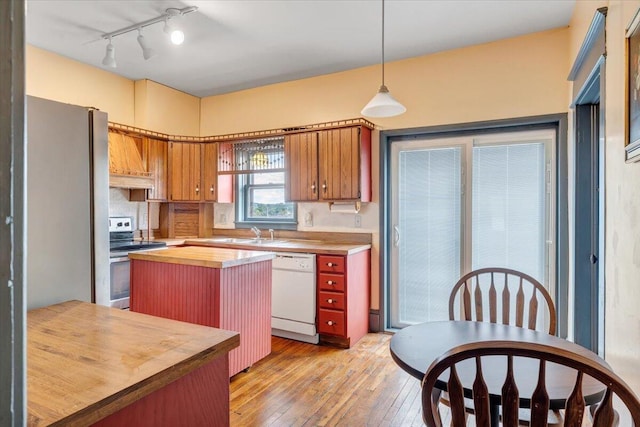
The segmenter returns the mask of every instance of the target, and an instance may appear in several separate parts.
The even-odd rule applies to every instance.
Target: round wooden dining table
[[[423,323],[407,327],[395,333],[390,342],[390,350],[393,360],[405,371],[421,381],[431,363],[451,349],[463,344],[488,341],[511,341],[527,343],[538,343],[573,352],[578,353],[610,369],[609,365],[595,353],[568,340],[542,332],[508,325],[471,321],[440,321]],[[547,363],[546,372],[546,384],[550,402],[550,409],[564,409],[566,399],[571,393],[574,387],[577,373],[574,369],[553,363]],[[486,356],[482,359],[484,378],[490,394],[492,425],[498,425],[498,410],[500,403],[502,386],[505,380],[507,369],[507,358],[503,356]],[[539,360],[516,357],[514,361],[514,376],[519,392],[521,408],[529,408],[530,399],[538,380]],[[476,371],[474,359],[470,359],[455,366],[466,396],[471,396],[471,391]],[[583,380],[583,394],[587,405],[597,403],[604,393],[604,386],[586,375]],[[436,387],[445,391],[448,375],[436,383]]]

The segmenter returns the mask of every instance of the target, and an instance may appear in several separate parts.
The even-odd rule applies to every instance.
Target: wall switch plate
[[[360,228],[362,224],[361,223],[361,215],[357,214],[355,214],[354,225],[356,228]]]
[[[227,220],[226,214],[220,214],[219,219],[221,224],[226,224]]]

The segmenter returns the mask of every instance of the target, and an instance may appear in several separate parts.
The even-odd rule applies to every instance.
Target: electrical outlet
[[[360,228],[362,224],[361,223],[361,215],[357,214],[355,214],[354,226],[357,228]]]
[[[313,218],[311,212],[306,212],[304,216],[304,225],[307,227],[312,227],[313,225]]]
[[[219,219],[220,219],[220,223],[222,224],[226,224],[227,220],[227,218],[226,214],[220,214]]]

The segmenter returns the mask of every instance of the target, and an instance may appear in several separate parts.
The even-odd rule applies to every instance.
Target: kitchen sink
[[[253,239],[253,242],[256,244],[266,245],[273,244],[278,244],[287,242],[287,240],[279,240],[273,239],[275,240],[267,239]]]
[[[238,238],[212,238],[214,239],[209,239],[210,242],[217,243],[246,243],[251,241],[254,239]]]
[[[277,244],[282,243],[287,241],[285,240],[273,240],[265,238],[214,238],[209,240],[210,242],[215,243],[245,244],[254,245],[260,245]]]

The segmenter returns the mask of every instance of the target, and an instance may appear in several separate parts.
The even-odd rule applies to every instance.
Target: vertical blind
[[[461,148],[442,148],[400,152],[399,157],[399,210],[400,216],[398,224],[400,236],[399,245],[399,280],[401,284],[398,312],[400,323],[413,323],[435,320],[443,320],[448,318],[448,298],[452,286],[458,279],[460,270],[461,200]]]
[[[472,269],[488,267],[503,266],[524,272],[542,281],[544,277],[544,245],[539,243],[545,241],[545,151],[544,142],[488,146],[475,146],[473,150],[472,255]]]
[[[240,174],[258,172],[271,172],[284,171],[285,164],[284,159],[284,137],[276,137],[274,138],[266,138],[242,141],[218,143],[218,173],[225,174]]]

